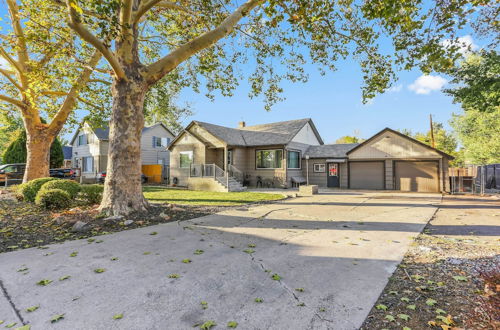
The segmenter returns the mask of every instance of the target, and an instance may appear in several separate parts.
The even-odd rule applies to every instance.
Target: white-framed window
[[[94,170],[94,161],[93,157],[89,156],[91,157],[82,157],[82,171],[88,173],[93,172]]]
[[[183,151],[181,152],[180,153],[180,167],[183,168],[189,168],[193,161],[193,151]]]
[[[325,164],[316,163],[314,164],[313,165],[313,172],[318,173],[324,173],[326,169]]]
[[[166,147],[168,146],[170,142],[170,138],[166,137],[159,137],[153,136],[152,139],[152,146],[155,148]]]
[[[301,169],[301,155],[300,151],[293,151],[289,150],[287,153],[287,168],[290,169]]]
[[[78,146],[87,145],[88,143],[88,136],[87,134],[83,134],[78,136]]]
[[[272,150],[256,150],[256,169],[282,169],[283,149],[274,149]]]

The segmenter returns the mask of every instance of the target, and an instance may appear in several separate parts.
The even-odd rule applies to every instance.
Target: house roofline
[[[424,143],[406,135],[402,133],[392,129],[388,127],[386,127],[368,139],[364,141],[352,149],[345,153],[348,155],[354,151],[358,149],[372,141],[377,137],[384,133],[385,132],[390,132],[407,139],[411,141],[428,149],[435,151],[441,155],[448,158],[452,160],[454,159],[454,157],[436,148],[434,148]]]

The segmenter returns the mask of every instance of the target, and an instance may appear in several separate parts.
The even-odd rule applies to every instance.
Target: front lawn
[[[280,194],[274,194],[250,192],[220,192],[198,191],[185,190],[164,188],[165,187],[145,186],[143,189],[145,198],[155,203],[165,202],[174,204],[228,206],[239,205],[258,202],[279,200],[286,198]]]

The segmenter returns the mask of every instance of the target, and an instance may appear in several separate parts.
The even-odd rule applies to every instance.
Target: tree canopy
[[[359,138],[355,136],[351,136],[345,135],[347,136],[343,136],[336,140],[335,143],[341,144],[358,143],[362,142],[362,139]]]

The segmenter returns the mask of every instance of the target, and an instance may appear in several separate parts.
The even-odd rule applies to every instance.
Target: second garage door
[[[384,189],[384,162],[349,162],[349,167],[350,189],[359,189],[380,190]]]
[[[433,161],[409,162],[411,161],[397,161],[395,164],[395,174],[396,190],[422,192],[439,192],[438,163]]]

